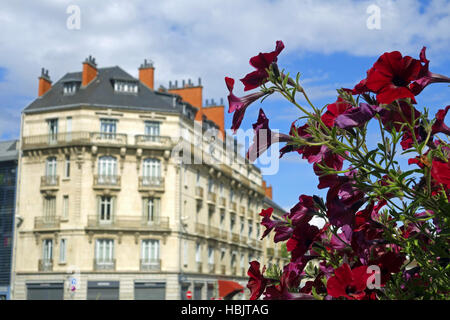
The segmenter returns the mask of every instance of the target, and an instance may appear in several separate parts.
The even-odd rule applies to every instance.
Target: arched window
[[[143,161],[143,184],[146,185],[159,185],[161,181],[161,165],[160,160],[152,158],[148,158]]]
[[[99,183],[106,183],[106,182],[110,183],[114,183],[117,179],[117,161],[115,157],[109,156],[103,156],[99,158],[98,167]]]

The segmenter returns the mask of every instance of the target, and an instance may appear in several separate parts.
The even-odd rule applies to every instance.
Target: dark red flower
[[[352,105],[344,100],[340,97],[339,97],[336,102],[328,105],[327,107],[327,111],[322,115],[321,119],[326,126],[330,127],[330,128],[334,126],[335,121],[336,117],[343,113],[352,107]]]
[[[366,289],[367,284],[367,280],[370,275],[367,272],[367,266],[363,266],[357,267],[352,270],[348,264],[344,263],[341,267],[335,269],[335,275],[327,280],[327,290],[329,295],[335,298],[344,297],[348,299],[352,299],[360,300],[364,298],[366,294],[364,290]]]
[[[379,103],[388,104],[398,99],[409,98],[415,103],[414,93],[408,87],[412,81],[419,79],[419,75],[422,68],[421,62],[409,56],[402,57],[401,53],[397,51],[393,51],[382,55],[368,72],[367,80],[365,84],[368,90],[377,94],[376,98]]]
[[[250,161],[254,161],[262,154],[274,143],[283,142],[287,142],[291,140],[290,136],[283,134],[272,132],[269,127],[269,120],[266,116],[262,109],[260,109],[258,118],[256,123],[253,124],[254,133],[253,142],[249,148],[247,152],[246,156]]]
[[[291,253],[291,261],[293,262],[297,261],[302,258],[306,252],[310,249],[314,241],[318,239],[319,235],[319,230],[316,226],[312,226],[308,223],[301,223],[295,227],[292,237],[286,242],[287,251]]]
[[[308,222],[312,219],[313,215],[317,210],[314,203],[313,197],[305,195],[301,195],[299,198],[299,202],[290,210],[288,217],[291,221],[294,226],[299,224]]]
[[[410,129],[409,128],[404,131],[400,144],[403,150],[406,150],[412,147],[414,143],[414,139]],[[426,137],[426,133],[422,125],[418,125],[414,127],[414,132],[417,142],[420,143],[424,141]]]
[[[392,273],[398,273],[406,259],[405,255],[391,251],[383,253],[377,258],[369,263],[371,265],[378,265],[381,272],[380,279],[381,284],[383,287],[390,278]]]
[[[264,93],[258,92],[247,95],[240,98],[234,95],[232,91],[234,87],[234,79],[225,77],[226,84],[229,91],[228,100],[229,104],[229,108],[228,112],[230,113],[234,112],[231,128],[235,133],[240,126],[245,114],[247,107],[252,103],[265,95]]]
[[[450,135],[450,129],[444,122],[446,116],[450,108],[449,104],[445,109],[441,109],[437,112],[435,117],[436,119],[432,127],[432,134],[441,133],[443,133],[447,135]]]
[[[258,87],[266,82],[267,82],[268,74],[266,70],[272,63],[277,62],[277,58],[280,53],[284,48],[284,45],[282,41],[277,41],[275,50],[271,52],[267,53],[260,53],[250,59],[250,64],[257,70],[248,74],[242,79],[239,80],[245,85],[244,92]]]
[[[265,265],[263,268],[261,273],[260,270],[260,263],[256,261],[250,261],[250,267],[247,273],[250,278],[248,282],[247,287],[251,292],[250,300],[255,300],[259,298],[264,291],[269,282],[263,275],[265,271]]]

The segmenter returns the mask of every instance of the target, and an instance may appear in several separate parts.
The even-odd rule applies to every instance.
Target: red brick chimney
[[[265,182],[263,179],[262,186],[264,190],[265,194],[266,197],[272,200],[272,186],[267,186],[266,180]]]
[[[97,66],[94,58],[90,55],[83,63],[82,82],[82,86],[84,87],[88,85],[97,75]]]
[[[145,59],[143,65],[142,63],[139,69],[139,80],[148,87],[153,90],[154,90],[154,71],[155,69],[152,62]]]
[[[37,79],[39,79],[38,88],[38,97],[40,97],[52,88],[51,87],[52,81],[51,81],[47,70],[43,68],[42,68],[41,72],[41,76]]]

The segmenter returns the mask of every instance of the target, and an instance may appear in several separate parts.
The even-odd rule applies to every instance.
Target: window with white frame
[[[196,185],[200,185],[200,172],[201,171],[197,170],[196,177]]]
[[[113,262],[114,256],[114,240],[110,239],[98,239],[96,242],[96,252],[95,257],[97,264],[109,264]]]
[[[56,117],[55,119],[51,119],[47,120],[48,130],[49,142],[50,144],[55,143],[57,142],[58,128],[58,120]]]
[[[115,119],[100,119],[100,129],[101,135],[100,135],[102,139],[115,139],[116,137],[117,120]]]
[[[253,229],[253,222],[252,220],[248,220],[248,238],[250,239],[252,237]]]
[[[214,192],[214,182],[212,178],[210,176],[208,179],[208,192]]]
[[[42,258],[44,262],[51,262],[53,258],[53,240],[51,239],[44,239],[43,242],[43,256]]]
[[[46,161],[46,177],[56,177],[57,167],[57,161],[56,157],[48,157]]]
[[[50,196],[44,198],[44,219],[48,221],[53,221],[56,215],[56,197],[52,197]]]
[[[200,262],[202,262],[201,255],[201,245],[200,243],[196,243],[196,249],[195,258],[197,263]]]
[[[146,185],[159,185],[161,182],[161,163],[159,159],[150,158],[146,158],[143,162],[143,184]]]
[[[115,183],[117,180],[117,161],[115,157],[109,156],[101,156],[98,161],[98,183]]]
[[[160,133],[160,123],[155,121],[145,121],[145,135],[147,140],[150,141],[159,141]]]
[[[99,222],[102,223],[111,223],[113,220],[113,214],[114,210],[115,198],[110,196],[99,196],[99,209],[98,207],[99,213],[98,211],[99,217]]]
[[[145,222],[151,223],[155,223],[159,221],[160,203],[160,199],[158,198],[154,198],[150,197],[148,198],[143,198],[143,217]]]
[[[81,84],[81,82],[77,81],[71,81],[63,84],[63,91],[64,95],[70,95],[76,93],[79,88],[80,88]]]
[[[138,83],[134,81],[116,80],[114,82],[114,91],[120,93],[138,93]]]
[[[244,217],[241,217],[240,220],[240,233],[242,234],[244,233],[245,221]]]
[[[144,263],[149,264],[155,264],[159,263],[160,251],[160,244],[159,240],[149,239],[145,240],[142,240],[142,251],[141,258]]]
[[[221,182],[219,186],[219,192],[220,196],[223,196],[224,192],[224,186],[222,182]]]
[[[240,267],[243,269],[245,266],[245,259],[244,254],[241,254],[240,259]]]
[[[214,248],[210,246],[208,248],[208,262],[210,265],[214,264]]]
[[[230,232],[233,232],[234,231],[235,221],[235,216],[234,214],[230,214]]]
[[[69,217],[69,196],[67,195],[63,195],[62,208],[62,218],[64,219],[68,219]]]
[[[223,230],[225,223],[225,210],[223,209],[221,209],[220,218],[220,228],[222,228]]]
[[[59,258],[59,263],[62,263],[60,264],[66,263],[66,250],[67,240],[65,238],[61,238],[59,243],[60,247]]]

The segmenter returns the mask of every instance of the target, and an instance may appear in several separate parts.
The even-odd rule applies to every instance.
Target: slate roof
[[[12,140],[8,141],[0,141],[0,162],[5,161],[19,160],[18,159],[18,151],[17,147],[18,143],[18,140]]]
[[[47,110],[68,108],[81,105],[88,106],[140,110],[152,111],[173,112],[180,113],[183,106],[179,103],[180,99],[174,105],[174,99],[177,99],[177,95],[170,94],[152,90],[116,65],[116,67],[98,68],[98,73],[96,78],[85,87],[81,87],[73,94],[63,94],[63,87],[65,82],[78,81],[81,83],[82,76],[82,72],[67,73],[62,78],[52,85],[52,88],[42,96],[36,99],[24,109],[25,113],[37,112]],[[114,80],[121,80],[134,81],[138,83],[138,93],[122,93],[114,91]]]

